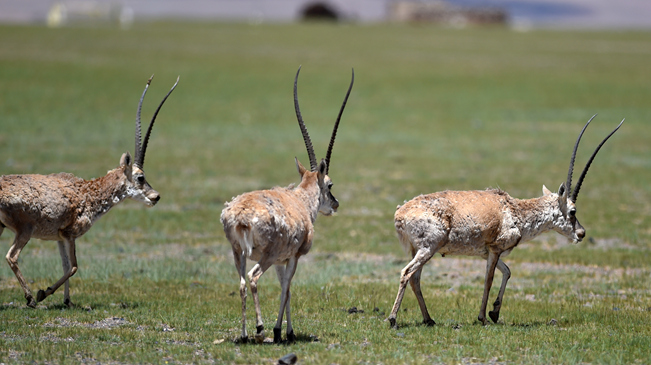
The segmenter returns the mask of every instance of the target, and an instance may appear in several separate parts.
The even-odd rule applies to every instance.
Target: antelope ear
[[[125,152],[121,157],[120,162],[120,166],[128,166],[130,167],[132,163],[132,159],[130,154],[128,153],[130,152]]]
[[[318,170],[318,177],[319,181],[323,181],[326,175],[327,165],[324,159],[321,159],[321,160],[317,168]]]
[[[326,175],[327,165],[324,159],[322,159],[318,167],[318,170],[320,174],[324,176]]]
[[[559,198],[566,198],[567,192],[566,190],[565,183],[562,183],[559,187],[558,192]]]
[[[295,161],[298,172],[301,178],[302,178],[304,174],[307,170],[300,162],[295,156]]]
[[[121,157],[120,162],[120,166],[124,168],[124,172],[126,176],[129,181],[132,181],[132,167],[133,167],[132,163],[133,161],[129,152],[125,152]]]
[[[543,195],[550,195],[553,193],[544,185],[543,184],[542,189]]]

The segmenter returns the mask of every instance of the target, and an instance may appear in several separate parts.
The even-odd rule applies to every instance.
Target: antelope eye
[[[138,175],[136,178],[136,179],[138,182],[139,183],[144,183],[145,179],[143,175]]]
[[[570,210],[569,213],[570,217],[575,217],[576,211],[574,210]]]

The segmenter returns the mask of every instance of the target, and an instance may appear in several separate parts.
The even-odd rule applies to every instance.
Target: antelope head
[[[596,115],[594,115],[585,125],[577,138],[571,158],[566,182],[561,184],[556,195],[559,211],[554,222],[554,230],[570,239],[575,243],[581,242],[584,237],[586,232],[583,226],[579,222],[576,215],[576,203],[579,191],[589,168],[592,162],[600,149],[611,136],[620,128],[624,121],[623,119],[618,126],[606,137],[602,141],[595,150],[584,168],[573,190],[571,188],[574,163],[579,143],[582,136],[587,127]],[[546,196],[553,194],[543,185],[543,192]]]
[[[319,198],[319,212],[327,216],[332,215],[339,208],[339,203],[331,191],[333,184],[332,180],[328,175],[331,159],[331,155],[339,123],[344,110],[354,82],[354,69],[352,72],[351,82],[348,89],[336,120],[332,133],[325,159],[322,159],[318,165],[310,138],[306,127],[302,118],[298,101],[297,90],[297,82],[301,67],[300,66],[295,76],[294,89],[294,100],[296,116],[301,130],[308,154],[310,165],[309,171],[295,158],[297,168],[302,180],[306,178],[305,173],[316,174],[316,177],[320,191]]]
[[[127,197],[143,203],[149,207],[153,206],[160,200],[160,194],[152,188],[145,178],[144,165],[145,155],[150,135],[157,115],[165,101],[178,84],[179,79],[177,78],[176,82],[160,103],[151,120],[144,138],[141,144],[141,109],[144,98],[153,77],[153,75],[148,80],[139,102],[135,128],[135,157],[133,160],[128,152],[123,154],[120,161],[120,166],[124,169],[127,180]]]

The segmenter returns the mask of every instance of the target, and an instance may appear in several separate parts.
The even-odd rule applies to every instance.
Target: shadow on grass
[[[424,327],[449,327],[453,329],[458,330],[464,327],[470,326],[475,327],[479,326],[483,326],[480,321],[473,321],[471,322],[463,322],[453,323],[449,322],[443,323],[437,323],[432,326],[421,322],[404,323],[400,324],[393,330],[397,330],[409,328]],[[553,325],[549,323],[541,321],[528,322],[520,323],[505,323],[500,321],[497,323],[491,323],[486,326],[489,327],[505,327],[528,328],[538,328]],[[387,328],[389,327],[387,323]]]
[[[518,323],[514,323],[508,324],[509,325],[507,326],[522,328],[537,328],[541,327],[550,326],[550,324],[545,322],[539,321],[533,321],[535,322]],[[504,325],[508,325],[506,324],[504,324]]]
[[[318,336],[313,335],[297,334],[293,342],[288,342],[285,338],[278,344],[275,343],[269,338],[264,341],[260,343],[256,342],[254,339],[250,338],[246,342],[242,341],[239,337],[232,341],[237,345],[263,346],[268,345],[290,345],[300,343],[308,343],[319,342]]]
[[[444,324],[440,323],[435,323],[434,325],[430,325],[420,321],[408,323],[397,324],[397,327],[395,328],[390,327],[389,321],[384,321],[387,329],[396,330],[407,328],[421,327],[425,328],[430,327],[445,327],[460,328],[463,324],[453,323],[448,323]],[[468,325],[467,323],[463,325]]]

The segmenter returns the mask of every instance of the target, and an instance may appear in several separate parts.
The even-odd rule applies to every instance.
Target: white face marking
[[[564,203],[559,200],[559,204],[554,221],[554,230],[576,243],[580,242],[583,238],[585,231],[576,218],[576,205],[568,198]],[[579,236],[579,231],[583,235]]]
[[[127,188],[127,197],[145,204],[146,206],[150,207],[154,206],[157,202],[158,193],[153,189],[149,185],[146,180],[144,173],[141,169],[134,165],[132,172],[132,180]],[[150,196],[154,196],[155,200],[151,200]]]
[[[319,212],[325,216],[329,216],[336,212],[339,205],[338,201],[332,194],[330,190],[333,184],[331,180],[328,176],[325,176],[323,183],[325,184],[321,187],[320,201]]]
[[[152,207],[155,203],[153,202],[146,196],[144,191],[132,185],[132,186],[127,187],[127,197],[140,202],[143,203],[149,207]]]

